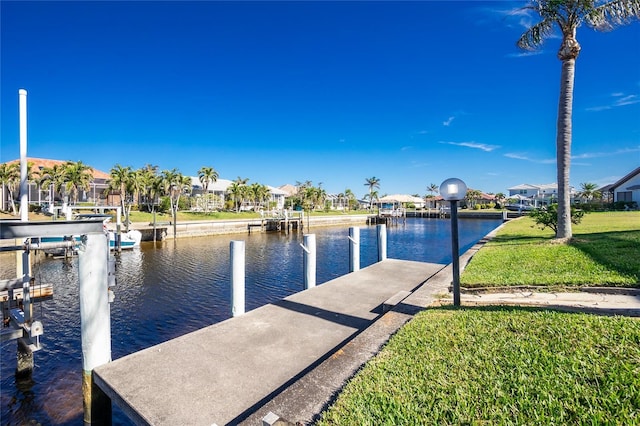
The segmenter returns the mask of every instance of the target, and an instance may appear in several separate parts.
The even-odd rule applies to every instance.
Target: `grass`
[[[461,286],[472,287],[529,285],[536,286],[605,286],[640,287],[640,212],[605,212],[586,214],[579,225],[573,225],[573,237],[570,242],[563,244],[556,242],[552,231],[538,229],[532,220],[526,217],[518,220],[508,222],[497,234],[495,238],[484,246],[474,257],[464,270],[461,279]]]
[[[460,309],[440,308],[423,311],[396,334],[378,356],[366,365],[346,386],[333,406],[322,415],[318,425],[382,425],[465,424],[469,425],[570,424],[601,424],[640,425],[640,320],[632,318],[565,313],[529,308],[485,307]]]

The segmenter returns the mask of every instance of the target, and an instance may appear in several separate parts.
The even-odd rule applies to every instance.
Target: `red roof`
[[[66,163],[66,161],[47,159],[36,158],[28,157],[27,160],[28,163],[32,163],[31,172],[38,172],[41,167],[51,168],[55,165],[58,165]],[[92,174],[94,179],[104,179],[106,180],[111,178],[110,174],[104,172],[96,169],[92,167]],[[7,162],[7,164],[18,163],[21,161],[18,159]]]

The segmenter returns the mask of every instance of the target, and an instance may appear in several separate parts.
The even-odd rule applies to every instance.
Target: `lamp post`
[[[460,306],[460,291],[459,252],[458,229],[457,204],[459,200],[463,200],[467,192],[467,186],[462,180],[455,178],[446,179],[440,186],[439,191],[443,199],[450,202],[451,218],[452,263],[453,271],[453,288],[454,306]]]

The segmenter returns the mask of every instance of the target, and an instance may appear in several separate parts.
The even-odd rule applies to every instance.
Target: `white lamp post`
[[[454,306],[460,306],[459,250],[458,233],[457,202],[465,198],[467,191],[467,186],[462,180],[455,178],[446,179],[440,186],[439,191],[443,199],[450,202],[451,216],[451,230],[452,252],[453,282],[453,288]]]

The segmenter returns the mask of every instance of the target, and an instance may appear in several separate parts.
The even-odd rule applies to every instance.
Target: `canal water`
[[[303,266],[302,233],[253,233],[173,240],[157,243],[143,243],[139,250],[127,251],[117,256],[117,285],[114,289],[116,299],[111,305],[112,358],[116,359],[131,353],[230,318],[230,241],[244,239],[246,248],[246,311],[250,310],[303,290]],[[35,369],[29,382],[16,382],[14,375],[16,364],[16,341],[3,342],[1,346],[1,381],[0,396],[2,425],[82,425],[82,377],[77,257],[69,261],[39,257],[33,271],[37,282],[54,284],[54,298],[35,305],[34,316],[43,323],[45,333],[41,338],[43,349],[34,353]],[[441,219],[408,218],[405,224],[387,226],[387,254],[389,258],[447,264],[451,262],[450,221]],[[348,227],[310,228],[316,236],[318,285],[349,272]],[[499,225],[499,220],[461,219],[459,226],[461,254]],[[360,231],[361,268],[377,262],[376,226],[362,226]],[[14,254],[5,253],[0,256],[0,279],[11,278],[15,275]],[[117,425],[132,424],[114,404],[113,423]]]

